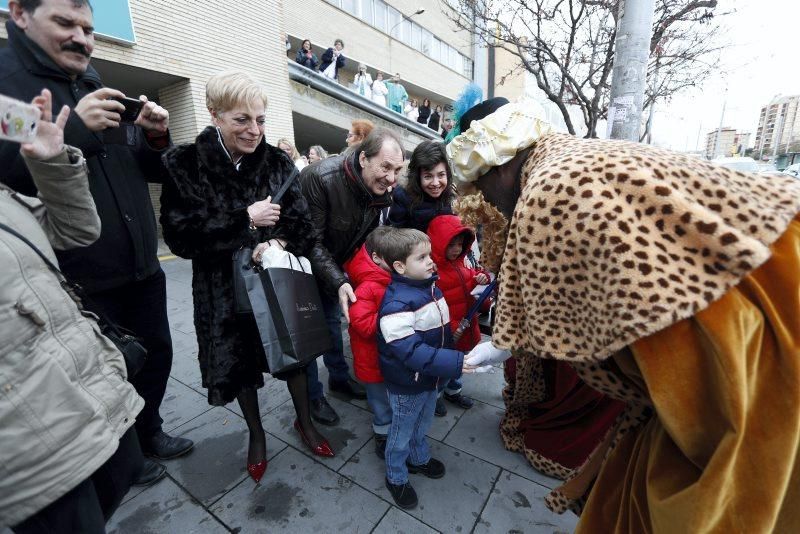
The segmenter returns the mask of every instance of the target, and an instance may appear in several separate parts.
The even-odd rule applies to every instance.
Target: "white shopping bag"
[[[306,257],[297,257],[291,253],[274,246],[270,246],[261,254],[261,266],[263,269],[272,268],[284,268],[303,272],[308,274],[312,274],[310,262]]]

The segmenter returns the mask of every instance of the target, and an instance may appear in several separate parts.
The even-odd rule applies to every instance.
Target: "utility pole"
[[[727,100],[725,99],[723,103],[719,126],[716,132],[714,144],[712,148],[711,160],[717,157],[717,152],[719,148],[720,137],[723,126]],[[722,156],[725,155],[723,150]]]
[[[611,94],[608,116],[608,133],[611,138],[628,140],[638,142],[640,138],[642,111],[650,46],[654,8],[654,0],[624,0],[620,5],[618,16],[619,20],[615,43],[615,48]]]

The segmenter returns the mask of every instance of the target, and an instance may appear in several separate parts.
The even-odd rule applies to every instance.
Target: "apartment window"
[[[401,26],[402,16],[399,11],[391,7],[388,7],[388,23],[390,32],[392,37],[399,38],[402,30]]]
[[[418,50],[422,51],[422,29],[416,24],[412,23],[411,28],[411,43],[412,47]]]
[[[432,47],[433,37],[432,33],[427,30],[423,29],[422,28],[421,46],[421,50],[425,55],[431,56],[432,52],[431,53]]]
[[[353,15],[357,16],[356,0],[341,0],[341,9]]]
[[[440,52],[442,43],[439,39],[434,37],[432,41],[430,57],[436,61],[439,62],[441,57]]]
[[[411,45],[411,34],[412,22],[405,18],[402,22],[400,27],[401,31],[400,36],[400,40],[406,44]]]
[[[373,0],[360,0],[360,16],[366,23],[371,25],[375,25],[373,21]]]
[[[376,27],[378,29],[385,32],[388,30],[387,23],[388,6],[386,4],[383,0],[374,0],[374,24]]]

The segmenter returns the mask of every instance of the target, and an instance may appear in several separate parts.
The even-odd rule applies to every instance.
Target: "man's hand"
[[[346,320],[349,324],[349,305],[356,302],[357,300],[352,287],[348,282],[339,287],[338,292],[338,297],[342,312]]]
[[[168,134],[169,118],[169,114],[167,110],[153,102],[148,101],[147,95],[140,95],[139,100],[145,103],[141,111],[134,124],[139,126],[152,135],[157,136]]]
[[[69,116],[70,108],[64,105],[53,123],[52,121],[52,95],[48,89],[43,89],[41,95],[34,98],[32,104],[40,109],[41,115],[34,140],[30,143],[22,143],[20,151],[24,156],[32,159],[47,160],[61,153],[64,147],[64,127]]]
[[[272,204],[270,195],[265,200],[256,202],[249,206],[247,209],[248,214],[253,221],[254,225],[258,227],[265,227],[274,226],[279,222],[281,206],[277,204]]]
[[[476,368],[482,365],[488,365],[501,363],[508,359],[511,355],[509,351],[496,348],[490,341],[486,341],[477,345],[464,357],[464,364]]]
[[[121,91],[105,87],[88,94],[81,99],[75,107],[74,111],[82,120],[88,129],[92,131],[101,131],[106,129],[119,127],[121,116],[120,114],[125,111],[125,106],[119,102],[110,98],[124,98],[125,96]]]

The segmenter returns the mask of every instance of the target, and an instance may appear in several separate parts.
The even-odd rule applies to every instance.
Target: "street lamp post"
[[[389,38],[388,45],[389,43],[389,73],[392,77],[394,74],[392,62],[392,33],[403,21],[408,20],[417,15],[423,14],[426,10],[424,8],[420,8],[410,15],[406,15],[400,12],[401,16],[401,20],[394,25],[388,32]]]

